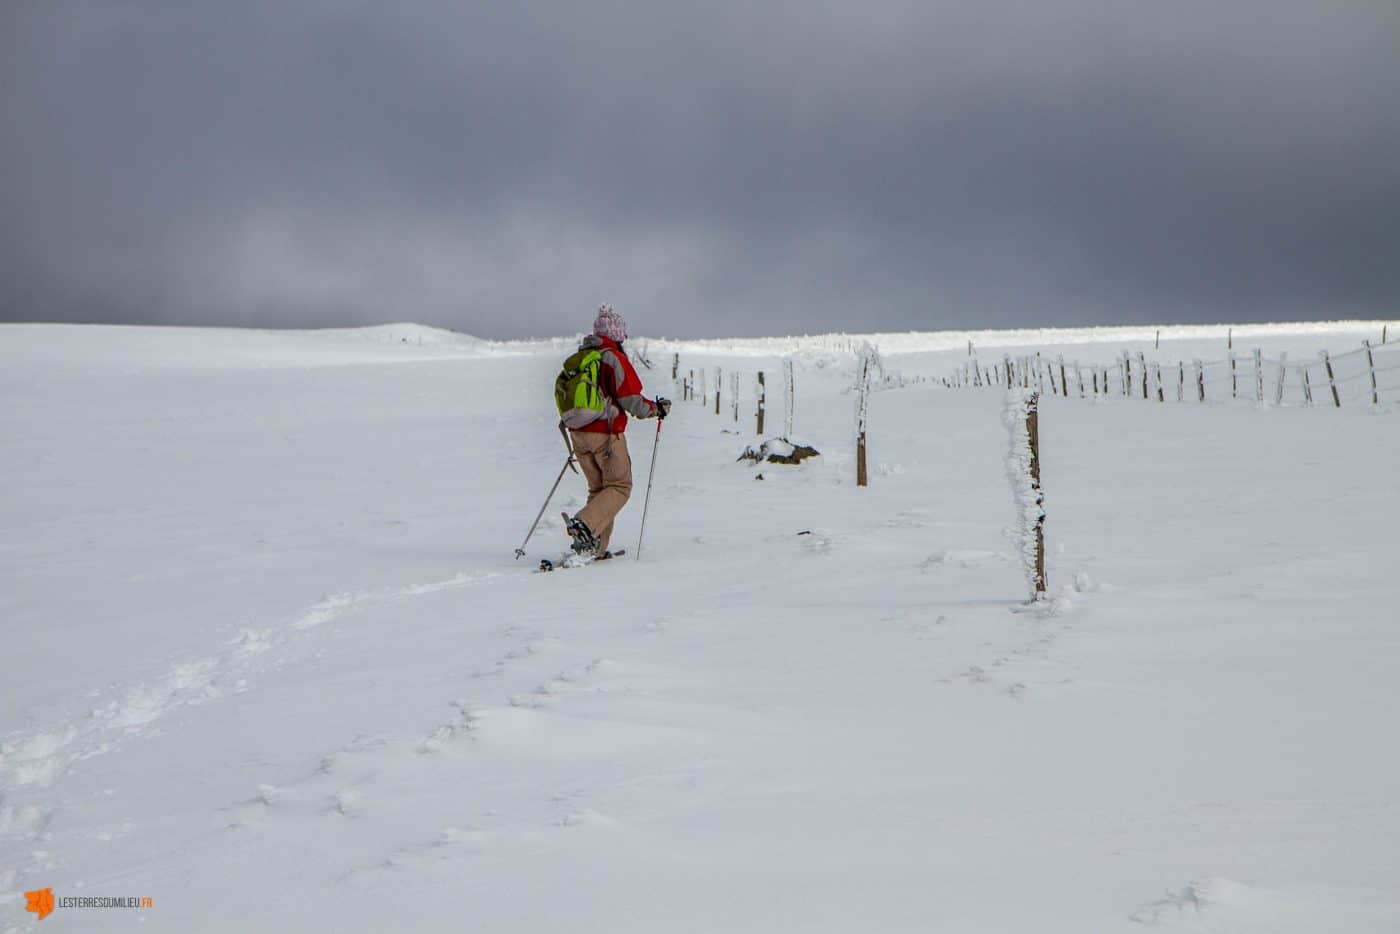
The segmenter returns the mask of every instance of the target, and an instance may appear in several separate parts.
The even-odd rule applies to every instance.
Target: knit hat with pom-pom
[[[610,304],[605,303],[600,305],[593,326],[594,335],[607,338],[620,343],[627,339],[626,323],[622,315],[616,312]]]

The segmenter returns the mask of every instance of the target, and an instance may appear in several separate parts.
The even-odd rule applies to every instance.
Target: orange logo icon
[[[36,913],[41,921],[54,910],[54,897],[51,887],[23,893],[27,899],[26,910]]]

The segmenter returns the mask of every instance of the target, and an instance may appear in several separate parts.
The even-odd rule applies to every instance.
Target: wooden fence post
[[[857,487],[868,486],[866,436],[869,387],[870,383],[869,374],[870,359],[868,355],[862,355],[857,424]]]
[[[734,422],[737,423],[739,419],[739,394],[738,371],[731,371],[730,385],[731,389],[731,397]]]
[[[1160,349],[1160,328],[1156,332],[1154,340],[1154,350]]]
[[[689,372],[689,376],[687,382],[688,388],[686,398],[688,401],[694,397],[695,375],[693,368]]]
[[[1227,331],[1227,349],[1233,349],[1233,332],[1232,328]]]
[[[1026,428],[1030,451],[1030,474],[1031,486],[1039,512],[1034,528],[1035,540],[1035,565],[1034,584],[1037,600],[1046,593],[1047,587],[1045,564],[1044,531],[1045,515],[1043,505],[1044,501],[1041,483],[1038,426],[1038,409],[1039,393],[1031,393],[1027,399],[1026,406]]]
[[[718,416],[721,410],[721,398],[723,382],[722,372],[722,368],[716,368],[716,380],[715,403],[714,413]]]
[[[673,383],[678,379],[679,354],[675,353],[673,356],[672,379]]]
[[[1340,400],[1330,356],[1327,351],[1323,350],[1320,354],[1324,362],[1329,384],[1334,402],[1334,407],[1340,408]]]
[[[1313,405],[1313,398],[1310,383],[1310,379],[1307,366],[1299,364],[1300,375],[1300,379],[1303,389],[1305,405],[1309,407]]]
[[[1262,350],[1257,347],[1254,351],[1254,369],[1256,396],[1256,403],[1262,405],[1264,402],[1264,393],[1262,363]]]
[[[790,359],[784,362],[785,374],[785,426],[784,437],[790,439],[794,430],[793,426],[795,410],[794,385],[794,362]]]
[[[1062,395],[1067,398],[1069,397],[1069,391],[1064,360],[1062,355],[1059,355],[1058,361],[1060,372],[1060,382]]]
[[[1362,342],[1365,348],[1372,391],[1372,401],[1374,405],[1379,403],[1377,382],[1371,342],[1368,340]]]
[[[1202,361],[1198,359],[1193,361],[1195,371],[1199,400],[1203,404],[1206,400],[1204,376],[1204,369]]]
[[[1185,372],[1184,361],[1179,361],[1178,368],[1178,382],[1177,401],[1180,402],[1184,401],[1184,378]]]
[[[1131,395],[1131,363],[1128,351],[1124,351],[1120,364],[1120,378],[1122,393],[1126,398]]]
[[[764,434],[765,418],[766,396],[765,376],[763,371],[759,371],[757,379],[757,416],[756,433],[761,439]]]
[[[709,401],[707,381],[707,371],[703,367],[700,372],[700,387],[699,400],[701,404],[707,406]]]
[[[1275,405],[1282,405],[1283,401],[1287,362],[1287,350],[1280,353],[1279,368],[1279,378],[1276,386],[1275,399]]]
[[[1095,396],[1099,395],[1099,373],[1097,367],[1092,374],[1092,385]]]
[[[1085,398],[1085,386],[1082,373],[1082,369],[1076,359],[1074,366],[1077,379],[1079,396],[1080,400]]]
[[[1232,391],[1232,398],[1238,398],[1237,387],[1237,373],[1236,358],[1233,352],[1230,352],[1228,356],[1231,373]]]
[[[1159,403],[1164,402],[1164,395],[1160,364],[1154,362],[1154,369],[1156,390]]]
[[[1139,366],[1142,372],[1141,376],[1143,400],[1148,400],[1149,396],[1148,391],[1148,370],[1145,360],[1145,356],[1142,352],[1138,352],[1138,358]]]
[[[1047,362],[1043,362],[1043,365],[1048,372],[1051,394],[1054,395],[1058,394],[1055,378],[1054,367]]]

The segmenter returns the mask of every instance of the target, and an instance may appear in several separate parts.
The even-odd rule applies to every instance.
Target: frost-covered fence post
[[[700,372],[700,387],[699,400],[703,406],[707,406],[709,401],[707,379],[707,371],[703,368]]]
[[[1141,372],[1142,394],[1145,401],[1149,398],[1148,391],[1148,370],[1145,359],[1144,353],[1138,352],[1138,361]]]
[[[1279,367],[1279,377],[1276,385],[1275,398],[1275,405],[1282,405],[1283,401],[1287,367],[1287,351],[1280,352]]]
[[[717,416],[721,414],[721,397],[723,384],[722,369],[716,367],[716,381],[715,406],[714,411]]]
[[[1227,349],[1233,349],[1233,332],[1232,328],[1227,331]]]
[[[1154,344],[1154,350],[1160,350],[1160,329],[1157,329],[1155,333]]]
[[[689,400],[694,398],[695,383],[695,372],[692,368],[689,372],[689,377],[687,381],[688,386],[686,399]]]
[[[1051,395],[1057,395],[1059,390],[1058,390],[1055,379],[1055,374],[1053,365],[1046,363],[1044,365],[1048,373]]]
[[[679,357],[679,353],[673,353],[672,380],[674,384],[678,377]]]
[[[1120,379],[1122,394],[1126,397],[1131,395],[1131,363],[1128,351],[1124,351],[1120,364]]]
[[[1324,350],[1319,353],[1324,362],[1329,384],[1334,402],[1334,407],[1340,408],[1340,400],[1333,369],[1329,353]]]
[[[1262,363],[1262,350],[1257,347],[1254,351],[1254,362],[1255,392],[1256,402],[1259,406],[1264,404],[1264,389]]]
[[[1016,546],[1034,601],[1044,600],[1047,588],[1044,537],[1045,512],[1043,492],[1041,487],[1038,418],[1039,392],[1008,390],[1003,416],[1011,440],[1006,461],[1007,473],[1017,508],[1016,526],[1007,531]]]
[[[1303,390],[1305,405],[1309,407],[1313,405],[1313,398],[1310,383],[1310,378],[1306,365],[1299,365],[1300,377]]]
[[[1238,398],[1237,385],[1237,366],[1235,354],[1230,351],[1228,359],[1231,372],[1232,394],[1232,398]]]
[[[862,355],[861,364],[857,414],[857,465],[857,487],[868,486],[866,436],[870,379],[870,355]]]
[[[1371,342],[1367,340],[1362,342],[1365,348],[1372,391],[1372,401],[1374,405],[1379,403],[1377,382]]]
[[[1164,394],[1161,370],[1161,365],[1154,362],[1154,375],[1157,399],[1160,403],[1164,403]]]
[[[1037,392],[1043,393],[1044,389],[1045,370],[1044,363],[1038,351],[1035,356],[1035,375]]]
[[[760,439],[764,434],[766,395],[765,376],[763,371],[759,371],[757,378],[757,402],[756,425],[756,434]]]
[[[1062,354],[1058,358],[1060,374],[1060,383],[1063,397],[1069,398],[1069,392],[1066,374],[1066,367]]]
[[[1079,399],[1084,399],[1086,395],[1085,390],[1085,386],[1081,367],[1076,359],[1074,366],[1078,385]]]
[[[1014,382],[1013,373],[1013,365],[1009,356],[1004,353],[1003,362],[1006,377],[1005,384],[1008,389],[1011,388]]]
[[[1092,374],[1092,385],[1093,391],[1096,396],[1099,394],[1099,372],[1097,367]]]
[[[731,375],[730,382],[733,419],[736,424],[739,420],[739,388],[738,375],[737,371],[731,371]]]
[[[1198,358],[1192,362],[1195,369],[1195,373],[1198,392],[1199,402],[1204,403],[1206,399],[1204,375],[1204,365]]]
[[[794,431],[795,398],[794,363],[791,359],[784,361],[785,390],[784,437],[790,439]]]
[[[1178,366],[1178,378],[1177,401],[1180,402],[1184,401],[1184,384],[1185,368],[1184,361],[1179,361]]]

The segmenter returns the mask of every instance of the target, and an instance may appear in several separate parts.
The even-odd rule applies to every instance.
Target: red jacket
[[[625,431],[629,414],[638,418],[648,418],[656,416],[655,404],[643,396],[641,381],[621,346],[609,338],[590,335],[581,342],[580,349],[599,349],[603,365],[600,370],[600,381],[608,402],[604,416],[577,431],[620,434]]]

